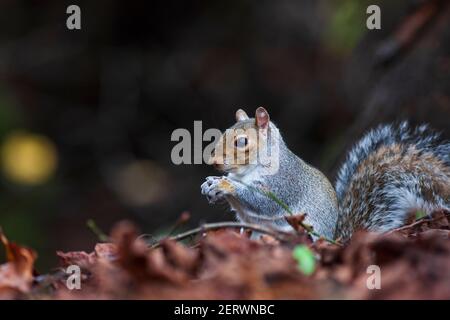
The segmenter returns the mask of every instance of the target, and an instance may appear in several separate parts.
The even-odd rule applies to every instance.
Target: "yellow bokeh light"
[[[55,172],[57,165],[57,152],[53,143],[46,137],[41,135],[23,132],[14,132],[7,137],[4,142],[1,151],[2,170],[5,176],[13,182],[28,185],[36,185],[46,182]]]

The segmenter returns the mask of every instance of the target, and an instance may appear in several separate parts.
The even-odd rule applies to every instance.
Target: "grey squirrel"
[[[339,171],[335,188],[319,170],[311,166],[290,151],[265,108],[259,107],[255,113],[255,118],[251,118],[241,109],[236,112],[236,123],[219,139],[208,163],[213,165],[226,175],[207,177],[200,189],[212,204],[225,199],[236,214],[238,220],[251,223],[266,224],[285,230],[291,230],[290,226],[283,217],[286,213],[285,208],[266,194],[255,190],[269,191],[294,212],[306,214],[305,223],[311,225],[317,233],[327,238],[347,240],[356,230],[363,229],[376,232],[384,232],[401,226],[418,210],[430,215],[436,209],[450,210],[450,142],[439,142],[439,135],[431,131],[426,124],[412,129],[405,121],[398,126],[383,125],[368,132],[353,148]],[[261,153],[277,157],[276,162],[262,163],[259,157]]]

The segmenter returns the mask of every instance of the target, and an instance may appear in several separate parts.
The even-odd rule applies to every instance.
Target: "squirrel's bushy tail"
[[[348,155],[344,164],[340,169],[335,187],[341,209],[335,236],[347,238],[358,229],[366,229],[376,231],[385,231],[401,226],[412,212],[421,211],[428,214],[437,209],[445,209],[450,210],[450,142],[441,141],[440,135],[433,131],[425,124],[412,129],[406,121],[398,125],[383,125],[367,133],[353,148]]]

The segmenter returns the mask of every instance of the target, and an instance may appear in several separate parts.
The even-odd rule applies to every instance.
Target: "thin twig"
[[[190,218],[190,214],[188,211],[184,211],[177,220],[168,233],[169,236],[172,236],[178,228],[179,228],[187,222]]]
[[[238,229],[242,228],[251,230],[266,234],[271,236],[280,241],[286,241],[287,237],[291,237],[294,235],[291,233],[268,228],[260,225],[244,223],[240,222],[219,222],[215,223],[204,224],[199,227],[174,236],[163,239],[157,243],[151,246],[152,249],[159,247],[161,245],[162,241],[168,239],[176,241],[180,241],[187,238],[197,234],[212,230],[216,230],[224,228],[233,228]]]
[[[408,48],[410,47],[420,39],[420,36],[426,26],[441,12],[443,12],[442,8],[445,4],[444,1],[438,0],[430,0],[428,1],[424,1],[410,14],[405,18],[390,37],[382,43],[375,53],[376,57],[375,61],[379,65],[386,64],[391,62]]]
[[[443,216],[432,217],[434,218],[424,217],[410,224],[394,229],[387,232],[384,234],[391,234],[395,232],[406,230],[422,224],[426,222],[433,222],[440,219],[445,218],[447,214]]]

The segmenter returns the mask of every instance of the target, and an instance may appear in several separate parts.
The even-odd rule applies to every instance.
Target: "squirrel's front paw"
[[[234,187],[229,179],[223,176],[223,177],[214,176],[210,176],[206,178],[206,180],[201,186],[201,190],[202,194],[207,196],[207,198],[210,203],[214,203],[220,200],[224,199],[225,195],[233,194],[235,190]]]

